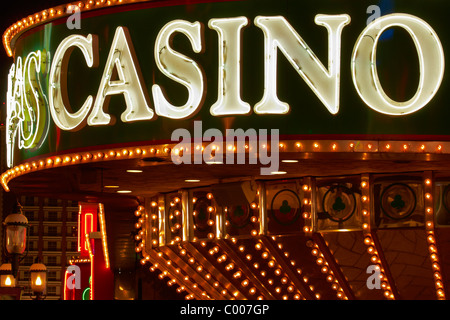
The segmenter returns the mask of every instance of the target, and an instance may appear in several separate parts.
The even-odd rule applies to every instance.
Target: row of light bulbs
[[[303,208],[302,216],[304,220],[304,225],[303,230],[307,236],[311,237],[312,235],[313,228],[312,227],[312,193],[311,178],[306,176],[305,181],[306,183],[302,186],[303,192],[303,204],[302,208]]]
[[[229,256],[226,251],[221,248],[217,245],[211,245],[208,253],[211,257],[216,259],[219,264],[225,265],[224,269],[225,269],[236,282],[240,284],[240,291],[237,290],[232,293],[232,300],[239,299],[243,299],[243,292],[247,291],[251,297],[255,297],[255,299],[262,300],[264,296],[258,295],[259,291],[255,287],[250,285],[251,283],[250,279],[246,278],[244,273],[233,261]],[[205,248],[207,246],[206,242],[202,241],[201,246]]]
[[[336,291],[336,294],[339,299],[348,299],[341,287],[338,281],[334,276],[333,272],[330,268],[328,263],[320,250],[318,245],[313,240],[309,240],[308,243],[312,247],[311,254],[316,257],[316,262],[321,268],[321,272],[327,275],[327,281],[332,283],[331,288]],[[302,186],[304,199],[303,200],[303,211],[302,216],[304,220],[304,231],[306,236],[312,237],[313,232],[312,221],[312,182],[311,178],[305,178],[306,183]],[[319,299],[320,298],[320,294],[316,293],[316,298]],[[300,148],[301,144],[297,142],[296,147]],[[314,143],[314,147],[319,147],[317,143]],[[335,145],[332,145],[332,148],[336,150]]]
[[[164,153],[164,156],[170,156],[170,151],[167,146],[163,146],[159,149],[154,147],[119,148],[89,152],[73,153],[62,155],[47,157],[42,159],[24,163],[13,167],[4,172],[1,176],[1,183],[5,190],[9,192],[8,184],[10,180],[21,175],[32,172],[64,166],[84,164],[86,163],[116,160],[131,159],[142,158],[151,155],[157,156]]]
[[[54,20],[72,14],[77,11],[81,12],[108,7],[115,5],[119,5],[137,2],[147,1],[149,0],[86,0],[84,1],[79,1],[68,4],[57,6],[37,12],[27,17],[17,21],[4,32],[2,39],[5,50],[10,58],[13,54],[13,51],[11,47],[11,43],[14,37],[31,28],[40,24],[53,21]]]
[[[192,255],[185,249],[181,245],[177,245],[178,253],[177,255],[187,262],[187,264],[191,266],[192,270],[197,273],[197,275],[201,277],[207,281],[207,282],[212,284],[216,291],[220,291],[223,296],[233,300],[233,296],[230,297],[230,294],[214,276],[210,272],[210,270],[203,265]],[[194,283],[192,286],[196,289],[196,282],[192,275],[185,274],[183,279],[186,281],[190,281]],[[202,289],[201,296],[210,299],[212,299],[207,293],[203,287]],[[183,270],[179,267],[175,272],[180,272]],[[186,270],[183,271],[187,272]]]
[[[371,263],[375,266],[376,270],[379,274],[384,297],[390,300],[394,300],[395,298],[392,287],[393,285],[388,277],[386,273],[386,266],[384,266],[384,260],[382,260],[379,253],[380,249],[378,246],[378,242],[375,242],[372,235],[371,230],[370,209],[371,211],[370,202],[370,179],[369,175],[363,175],[361,181],[361,205],[362,215],[363,229],[364,243],[367,247],[367,251],[371,258],[370,259]]]
[[[2,174],[0,181],[6,191],[9,191],[8,184],[11,179],[27,173],[61,166],[74,165],[91,162],[130,159],[137,159],[149,156],[158,156],[170,158],[173,152],[177,154],[181,151],[174,146],[166,144],[158,146],[146,146],[130,148],[118,148],[106,150],[101,150],[93,152],[73,153],[64,155],[47,157],[42,159],[24,163],[13,167]],[[411,142],[404,142],[396,141],[392,142],[372,141],[349,141],[343,140],[337,142],[333,141],[324,140],[319,142],[311,141],[292,141],[280,142],[279,147],[279,152],[352,152],[361,153],[367,156],[370,152],[417,153],[450,153],[450,142],[435,143],[428,142],[424,143],[419,141]]]
[[[432,173],[426,171],[424,182],[424,189],[425,195],[424,199],[425,211],[425,227],[427,238],[428,247],[433,271],[433,278],[435,285],[436,294],[438,300],[445,300],[445,294],[438,254],[438,250],[436,244],[434,225],[434,212],[433,210],[434,204],[432,195],[433,191],[433,186]]]
[[[445,300],[445,294],[440,266],[438,251],[436,244],[434,225],[434,217],[433,208],[434,206],[432,194],[433,190],[433,184],[432,173],[426,171],[424,183],[425,227],[427,236],[427,240],[435,285],[437,299],[441,300]],[[393,291],[392,284],[386,273],[386,268],[384,265],[384,260],[381,259],[379,252],[378,244],[373,238],[370,227],[369,182],[369,175],[364,175],[361,182],[362,198],[362,205],[364,238],[364,242],[368,247],[367,251],[371,256],[371,262],[374,263],[380,275],[381,285],[385,297],[392,300],[396,298]]]
[[[286,142],[281,142],[279,145],[280,150],[284,151],[319,152],[382,152],[403,153],[407,152],[414,153],[450,153],[450,142],[432,142],[410,141],[363,141],[343,140],[339,141],[327,140],[322,140],[320,141]]]
[[[170,286],[178,285],[177,292],[180,293],[186,292],[185,299],[188,300],[193,299],[197,296],[200,296],[205,299],[209,297],[206,292],[199,287],[197,283],[191,280],[188,275],[182,274],[182,270],[174,265],[171,260],[164,256],[163,252],[159,251],[154,251],[152,255],[145,252],[143,252],[144,259],[141,260],[141,264],[144,265],[148,262],[152,264],[149,269],[152,272],[156,272],[157,269],[161,271],[158,277],[161,280],[168,277],[167,285]],[[183,278],[182,280],[177,280],[174,274],[176,274]],[[187,286],[182,283],[188,283],[193,282],[190,286]]]
[[[318,244],[314,240],[309,240],[307,243],[311,249],[311,254],[316,258],[316,262],[321,268],[321,272],[326,276],[326,280],[331,284],[331,288],[336,291],[336,295],[338,299],[343,300],[349,300],[338,280],[335,276],[327,260],[321,251]]]
[[[243,244],[239,244],[237,238],[232,238],[232,242],[237,248],[243,258],[243,260],[248,262],[253,268],[255,273],[259,273],[263,279],[267,282],[269,288],[271,288],[282,300],[286,300],[290,299],[299,300],[303,299],[303,297],[284,270],[281,265],[278,264],[274,256],[271,254],[269,249],[260,240],[256,242],[255,249],[261,253],[262,260],[256,259],[248,252]],[[276,281],[282,284],[280,285],[276,285]],[[263,263],[258,262],[253,260],[263,261]],[[274,278],[269,276],[273,274]],[[262,265],[266,266],[264,269]]]
[[[138,222],[135,223],[135,227],[137,230],[137,234],[135,235],[135,239],[137,243],[135,250],[137,252],[142,252],[146,244],[145,237],[145,235],[147,231],[145,227],[146,220],[147,222],[148,220],[148,215],[146,211],[144,206],[140,205],[139,205],[135,211],[134,215],[138,218]],[[141,263],[143,262],[141,259]]]
[[[193,292],[188,292],[187,287],[196,290],[200,291],[200,296],[204,299],[211,299],[207,292],[198,285],[189,275],[185,274],[182,275],[185,284],[186,283],[193,282],[188,286],[179,282],[172,274],[173,273],[182,274],[183,270],[175,265],[168,257],[164,257],[163,253],[160,250],[157,254],[161,259],[165,259],[167,265],[175,269],[172,273],[166,268],[162,267],[160,263],[154,261],[152,262],[151,256],[143,250],[145,242],[144,236],[148,230],[145,230],[145,219],[141,219],[145,216],[147,220],[149,217],[143,206],[139,206],[135,213],[135,214],[139,219],[135,226],[138,231],[136,238],[138,242],[136,249],[137,252],[142,252],[143,257],[140,262],[143,266],[148,262],[152,263],[150,271],[162,270],[158,277],[162,280],[167,277],[169,279],[167,283],[170,287],[176,284],[180,286],[175,290],[179,293],[187,292],[184,299],[189,300],[194,299],[197,295]],[[187,251],[178,244],[177,247],[179,251],[179,256],[185,257],[184,256],[188,255],[187,260],[189,264],[193,265],[194,269],[199,273],[206,269],[199,263],[198,263],[194,257],[189,255]],[[210,273],[206,273],[203,278],[213,282],[213,286],[216,287],[221,286],[220,282],[214,279]],[[174,205],[180,201],[176,196],[173,200]],[[153,201],[150,206],[154,208],[157,207],[157,203]],[[222,287],[222,294],[227,294],[226,289]],[[155,215],[153,212],[152,220],[155,220]],[[201,243],[204,247],[204,242]]]
[[[73,259],[69,259],[69,264],[72,265],[82,263],[89,263],[92,261],[89,259],[85,259],[71,258]]]
[[[289,259],[289,263],[293,269],[295,267],[295,271],[304,283],[304,286],[308,286],[309,290],[313,293],[314,293],[314,297],[318,300],[321,299],[321,294],[318,292],[314,292],[315,290],[314,286],[312,284],[308,284],[310,280],[310,278],[305,274],[304,273],[302,269],[297,267],[297,261],[291,257],[290,253],[288,251],[284,250],[283,249],[283,245],[281,239],[278,238],[274,236],[273,235],[270,239],[276,243],[276,247],[282,254],[286,259]],[[298,290],[294,297],[295,300],[305,299],[299,290]],[[288,286],[288,291],[290,291],[289,288]],[[258,243],[257,246],[259,245]]]

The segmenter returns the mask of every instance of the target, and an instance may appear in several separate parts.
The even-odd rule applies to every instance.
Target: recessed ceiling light
[[[212,161],[205,161],[205,163],[209,165],[214,164],[223,164],[223,162],[221,161],[214,161],[210,160]]]
[[[118,190],[117,193],[130,193],[133,191],[129,190]]]
[[[131,169],[126,171],[129,173],[141,173],[144,171],[140,170]]]
[[[280,175],[285,174],[288,172],[282,171],[275,171],[270,173],[273,175]]]
[[[200,182],[200,180],[196,179],[186,179],[185,182],[191,183]]]
[[[104,186],[104,188],[108,188],[113,189],[119,188],[119,186],[113,185],[106,185],[108,186]]]
[[[283,163],[298,163],[298,160],[282,160]]]

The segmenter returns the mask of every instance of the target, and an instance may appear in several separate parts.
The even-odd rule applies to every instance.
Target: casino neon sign
[[[174,20],[167,23],[158,33],[154,47],[154,60],[159,71],[173,81],[184,86],[188,93],[187,99],[183,105],[172,105],[160,84],[154,83],[150,89],[145,87],[127,27],[117,27],[104,67],[96,96],[88,95],[81,106],[73,109],[68,100],[67,70],[71,52],[76,49],[82,52],[87,68],[99,68],[98,36],[93,34],[84,35],[74,34],[67,37],[61,42],[53,54],[44,50],[29,53],[24,62],[20,56],[11,67],[8,78],[7,109],[7,164],[12,167],[14,148],[26,149],[39,148],[47,134],[50,118],[60,130],[71,131],[81,130],[85,126],[107,126],[114,122],[107,110],[108,96],[123,95],[126,106],[120,117],[122,122],[152,121],[160,117],[172,119],[188,119],[194,117],[201,108],[206,94],[206,79],[201,67],[195,60],[175,50],[170,42],[175,34],[182,34],[188,39],[194,52],[202,53],[204,49],[203,37],[204,27],[201,23],[182,20]],[[214,18],[209,20],[208,27],[218,33],[218,84],[217,101],[210,106],[210,114],[217,117],[256,114],[289,114],[290,104],[280,100],[277,94],[277,56],[280,51],[330,113],[338,114],[340,101],[341,35],[350,18],[348,14],[330,15],[317,14],[314,21],[317,25],[325,27],[328,33],[328,62],[325,66],[284,16],[257,16],[254,20],[254,26],[262,30],[264,38],[264,92],[260,101],[253,106],[241,99],[241,53],[242,30],[250,24],[248,17]],[[372,109],[380,113],[393,116],[400,116],[413,113],[424,107],[434,97],[442,82],[444,71],[444,54],[442,45],[435,31],[424,20],[408,14],[396,13],[383,16],[371,22],[360,34],[354,46],[350,67],[354,86],[360,98]],[[399,26],[408,33],[416,48],[420,73],[419,82],[415,94],[408,101],[394,101],[384,91],[377,74],[376,57],[378,40],[385,29]],[[39,77],[48,72],[48,96],[44,96]],[[153,106],[148,96],[148,90],[152,93]],[[113,80],[112,76],[115,71],[118,79]]]

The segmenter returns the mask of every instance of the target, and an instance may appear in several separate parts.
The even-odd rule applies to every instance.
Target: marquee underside
[[[450,235],[446,219],[438,218],[445,196],[443,187],[450,178],[450,171],[444,170],[450,162],[450,156],[444,153],[372,152],[286,152],[280,154],[280,170],[287,174],[266,176],[260,175],[260,165],[228,165],[224,164],[202,165],[174,165],[168,154],[155,157],[141,156],[80,163],[25,172],[11,179],[7,185],[16,193],[106,203],[106,223],[110,230],[122,230],[108,233],[113,267],[129,263],[136,250],[142,252],[142,266],[156,272],[187,299],[441,299],[447,295],[447,276],[450,266],[447,254]],[[191,201],[211,192],[213,185],[248,181],[258,184],[258,191],[266,190],[264,199],[259,195],[249,205],[254,206],[248,224],[243,229],[230,227],[230,217],[224,207],[216,204],[214,192],[207,207],[212,206],[207,232],[196,228],[201,222],[193,220],[195,208]],[[415,192],[414,214],[405,218],[387,220],[378,204],[383,194],[374,194],[377,184],[384,188],[396,183],[409,185]],[[352,219],[337,223],[323,216],[324,191],[339,185],[348,185],[356,197],[356,210]],[[274,214],[274,192],[290,190],[299,198],[298,208],[291,204],[292,197],[285,195],[297,216],[293,222],[280,220]],[[372,265],[379,265],[384,277],[377,288],[369,289],[368,282],[376,282],[367,268]],[[172,207],[174,196],[180,200],[180,216],[176,218]],[[132,232],[141,235],[138,242],[123,235]],[[138,218],[133,213],[138,205],[142,206]],[[118,189],[132,191],[127,194],[117,194]],[[194,183],[184,181],[187,179],[199,179]],[[364,191],[365,181],[370,188]],[[143,171],[129,173],[130,169]],[[428,208],[432,208],[432,214],[427,214]],[[299,160],[286,163],[282,160]],[[365,193],[369,200],[364,202]]]

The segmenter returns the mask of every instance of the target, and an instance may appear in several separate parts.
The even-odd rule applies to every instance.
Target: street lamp
[[[28,224],[27,218],[21,213],[14,213],[7,216],[4,221],[4,225],[6,229],[6,242],[5,244],[7,252],[11,258],[12,275],[16,278],[18,273],[19,263],[19,258],[24,252],[26,248],[26,236]]]
[[[44,290],[45,292],[47,281],[47,270],[46,266],[42,263],[40,258],[36,258],[35,263],[31,265],[30,270],[30,285],[33,292],[36,296],[35,300],[40,300],[45,299]]]
[[[0,287],[7,287],[5,288],[11,287],[15,287],[16,285],[16,281],[13,275],[12,274],[12,268],[10,263],[3,263],[0,267]]]

